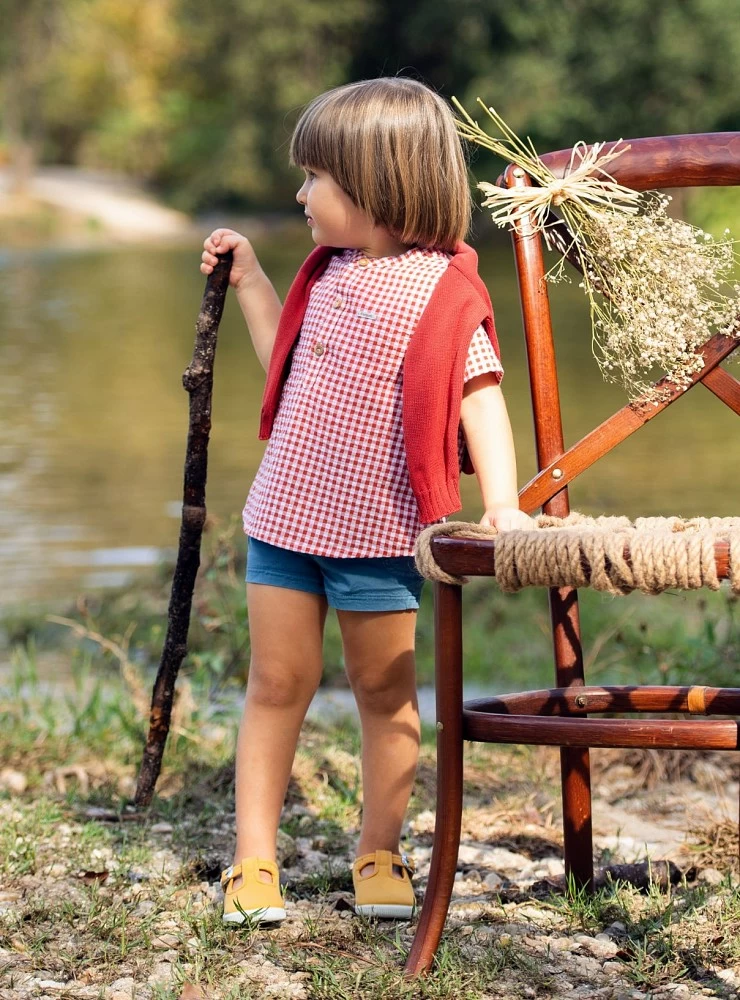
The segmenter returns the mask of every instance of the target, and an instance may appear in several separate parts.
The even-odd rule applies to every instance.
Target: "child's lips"
[[[306,217],[307,223],[310,227],[314,225],[314,221],[312,217],[308,215]]]

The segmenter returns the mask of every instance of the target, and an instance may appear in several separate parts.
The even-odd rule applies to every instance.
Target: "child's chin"
[[[312,230],[312,234],[313,242],[318,246],[325,246],[339,248],[341,244],[334,242],[318,233],[314,230]]]

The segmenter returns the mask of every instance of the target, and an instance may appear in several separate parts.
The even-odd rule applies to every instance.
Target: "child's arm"
[[[471,378],[465,385],[461,408],[461,420],[469,453],[479,482],[485,512],[479,523],[494,526],[501,530],[532,527],[531,519],[518,507],[516,463],[511,428],[503,395],[493,372]]]
[[[218,261],[217,254],[223,254],[230,250],[234,252],[229,284],[234,287],[241,310],[247,323],[257,356],[264,369],[268,369],[282,307],[274,287],[263,271],[249,241],[240,234],[228,229],[217,229],[205,240],[200,269],[203,274],[210,274]]]

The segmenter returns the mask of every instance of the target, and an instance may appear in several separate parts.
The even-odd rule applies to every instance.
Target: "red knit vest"
[[[410,483],[418,505],[421,523],[428,524],[461,509],[457,442],[466,358],[472,335],[482,323],[496,353],[500,357],[491,304],[487,289],[477,272],[477,254],[468,244],[459,241],[446,270],[438,282],[410,340],[404,357],[402,411],[404,440]],[[271,356],[263,398],[259,435],[262,440],[269,438],[285,380],[289,374],[293,347],[297,341],[313,284],[325,270],[334,248],[320,246],[314,249],[300,268],[285,300]],[[465,449],[462,470],[469,474],[475,471]]]

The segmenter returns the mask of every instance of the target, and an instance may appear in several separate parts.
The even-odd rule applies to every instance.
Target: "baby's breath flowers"
[[[740,285],[731,283],[736,254],[727,230],[718,241],[685,221],[674,219],[666,213],[670,198],[656,191],[640,193],[617,183],[603,168],[630,147],[619,141],[604,153],[605,143],[575,146],[565,178],[557,178],[539,158],[530,140],[521,141],[495,110],[479,101],[501,136],[496,138],[482,130],[453,97],[462,118],[458,120],[459,134],[524,169],[540,186],[503,188],[483,181],[478,186],[486,196],[482,205],[493,209],[491,218],[500,226],[512,226],[527,218],[542,232],[549,247],[563,255],[546,277],[553,281],[563,279],[566,254],[577,259],[583,274],[581,285],[589,299],[593,352],[605,380],[621,382],[631,398],[657,402],[662,395],[652,382],[662,376],[679,388],[686,388],[704,363],[699,350],[712,333],[740,336]],[[562,228],[552,229],[556,207],[569,231],[569,241],[562,239]]]

